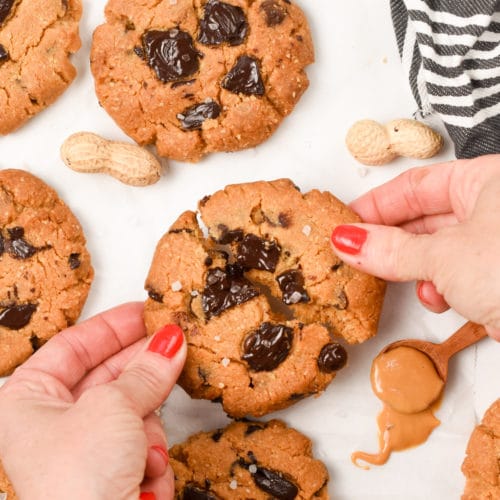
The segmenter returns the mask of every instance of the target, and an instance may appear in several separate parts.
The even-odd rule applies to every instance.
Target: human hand
[[[333,250],[351,266],[390,281],[402,281],[417,280],[417,294],[422,303],[434,312],[442,312],[451,307],[470,320],[485,325],[487,332],[500,341],[500,154],[412,169],[354,201],[350,206],[367,223],[337,226],[332,233]]]
[[[186,354],[186,347],[181,329],[175,325],[166,326],[150,339],[145,338],[145,329],[142,319],[142,303],[133,303],[120,306],[63,331],[53,338],[16,371],[0,390],[0,458],[20,500],[84,500],[134,500],[141,499],[148,500],[172,498],[174,491],[172,468],[168,465],[167,445],[160,419],[154,413],[170,392],[182,369]]]

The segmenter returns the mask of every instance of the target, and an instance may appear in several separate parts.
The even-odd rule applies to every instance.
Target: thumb
[[[335,228],[332,234],[331,239],[335,253],[344,261],[351,266],[372,275],[391,281],[399,281],[422,280],[432,281],[437,259],[432,250],[440,247],[434,242],[435,235],[424,234],[420,235],[413,234],[396,227],[367,224],[354,224],[352,225],[340,225]]]
[[[144,349],[137,354],[124,369],[118,378],[112,384],[125,396],[131,401],[136,412],[143,418],[158,408],[170,393],[180,374],[186,358],[186,346],[182,329],[177,325],[167,325],[156,332]]]

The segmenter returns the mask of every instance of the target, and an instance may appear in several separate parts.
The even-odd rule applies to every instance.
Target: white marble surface
[[[95,280],[82,319],[124,301],[145,299],[143,285],[157,241],[182,210],[195,208],[197,200],[229,183],[289,177],[305,191],[313,188],[328,189],[346,202],[419,162],[399,160],[383,168],[364,169],[349,156],[343,142],[348,127],[357,119],[372,118],[383,121],[398,117],[410,117],[416,108],[400,65],[386,0],[345,2],[327,0],[299,1],[309,18],[316,47],[316,63],[308,69],[311,85],[295,110],[269,141],[254,149],[231,154],[213,155],[195,165],[171,162],[159,183],[147,188],[130,187],[104,176],[78,174],[66,168],[59,158],[59,146],[68,134],[87,129],[114,139],[127,139],[96,101],[88,62],[92,29],[103,20],[104,0],[84,0],[85,10],[81,25],[83,47],[74,59],[80,73],[76,81],[57,102],[16,133],[0,138],[0,168],[24,168],[52,184],[77,215],[85,230],[96,273]],[[396,339],[412,337],[443,340],[464,322],[452,312],[439,316],[426,312],[414,297],[413,284],[390,284],[378,336],[362,346],[349,348],[350,363],[321,397],[308,399],[287,410],[268,416],[281,418],[313,439],[315,452],[327,465],[331,474],[330,493],[336,500],[391,499],[428,499],[459,498],[464,485],[460,469],[467,440],[476,421],[499,394],[494,382],[499,375],[500,346],[488,339],[454,358],[444,401],[438,415],[442,422],[425,445],[392,456],[388,464],[365,472],[350,463],[350,453],[357,449],[375,451],[378,443],[375,418],[380,406],[370,389],[369,372],[372,358],[384,345]],[[171,444],[180,441],[192,432],[220,427],[228,421],[218,405],[191,400],[177,387],[163,411]],[[439,160],[451,159],[454,155],[449,141]]]

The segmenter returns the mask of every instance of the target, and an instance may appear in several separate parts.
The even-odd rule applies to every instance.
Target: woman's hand
[[[83,500],[114,500],[146,498],[173,498],[173,474],[168,462],[167,443],[160,420],[154,413],[171,391],[182,369],[186,353],[184,336],[177,325],[166,326],[150,339],[146,339],[142,315],[142,304],[132,303],[115,308],[58,334],[15,371],[0,391],[0,455],[5,469],[20,499]]]
[[[367,223],[339,226],[333,231],[332,240],[335,252],[351,266],[391,281],[417,280],[417,294],[422,303],[432,311],[442,312],[451,307],[466,318],[484,325],[491,336],[500,341],[500,154],[412,169],[354,201],[350,206]]]

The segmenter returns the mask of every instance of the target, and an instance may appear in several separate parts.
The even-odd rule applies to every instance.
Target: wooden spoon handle
[[[444,355],[449,358],[458,352],[484,338],[487,334],[485,328],[481,325],[469,321],[466,323],[450,337],[446,341],[439,345],[439,349],[442,355]]]

